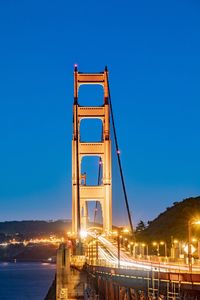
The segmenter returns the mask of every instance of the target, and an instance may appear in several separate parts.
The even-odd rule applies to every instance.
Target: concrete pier
[[[83,269],[85,262],[85,256],[71,256],[71,249],[65,244],[61,244],[57,252],[57,259],[56,274],[55,281],[50,290],[45,300],[60,300],[83,299],[89,299],[85,297],[88,290],[92,291],[88,282],[87,273]],[[88,298],[91,299],[96,299],[94,298]]]
[[[68,287],[70,275],[70,251],[66,246],[65,244],[61,244],[57,252],[57,259],[56,278],[56,299],[58,300],[62,299],[63,300],[67,300],[68,298]]]

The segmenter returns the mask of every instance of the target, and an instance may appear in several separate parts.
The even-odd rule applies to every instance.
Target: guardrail
[[[199,274],[200,276],[200,269],[196,271],[194,266],[192,272],[193,273],[189,272],[189,270],[188,265],[184,264],[179,264],[173,265],[169,263],[168,262],[169,266],[164,262],[165,263],[159,262],[155,262],[147,261],[135,260],[135,266],[125,266],[121,265],[119,269],[132,270],[141,270],[152,271],[162,273],[168,273],[185,274]],[[99,266],[113,268],[118,268],[118,263],[111,263],[107,261],[104,259],[90,259],[86,258],[86,263],[89,265]]]

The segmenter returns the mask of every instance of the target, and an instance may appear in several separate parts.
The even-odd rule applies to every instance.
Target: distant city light
[[[8,242],[0,243],[0,247],[6,247],[10,245],[18,245],[22,244],[26,247],[29,244],[52,244],[58,246],[56,245],[60,245],[59,244],[64,242],[64,238],[63,237],[59,238],[55,236],[51,235],[51,236],[43,238],[32,238],[28,240],[17,241],[16,239],[10,239]]]
[[[9,246],[8,245],[8,243],[6,241],[5,243],[1,243],[0,246],[5,247]]]

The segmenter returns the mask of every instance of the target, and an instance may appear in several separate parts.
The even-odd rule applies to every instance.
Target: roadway
[[[118,256],[118,248],[116,244],[112,241],[101,235],[95,235],[95,233],[90,233],[91,237],[98,240],[98,263],[112,267],[117,267],[129,269],[135,269],[147,271],[174,273],[189,273],[188,265],[184,264],[179,264],[168,262],[157,262],[149,260],[138,260],[134,258],[126,253],[121,249],[120,252],[120,262]],[[193,264],[192,271],[193,273],[200,274],[200,266],[194,266]]]

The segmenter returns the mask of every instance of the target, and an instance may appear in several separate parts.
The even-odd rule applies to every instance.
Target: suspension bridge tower
[[[79,72],[77,66],[74,67],[74,94],[73,117],[73,128],[72,151],[72,230],[77,237],[81,230],[86,230],[88,221],[88,207],[87,205],[89,201],[99,201],[102,210],[103,224],[103,230],[107,233],[112,230],[112,185],[111,162],[111,150],[110,127],[110,109],[109,98],[108,75],[107,67],[104,72],[96,73],[85,73]],[[82,182],[81,162],[84,156],[99,156],[103,170],[103,179],[101,185],[91,186],[87,185],[85,180]],[[102,106],[79,106],[78,95],[81,85],[92,85],[90,84],[100,85],[103,87],[104,93],[104,102]],[[80,124],[82,119],[100,119],[102,122],[103,133],[101,142],[82,142],[80,139]]]

